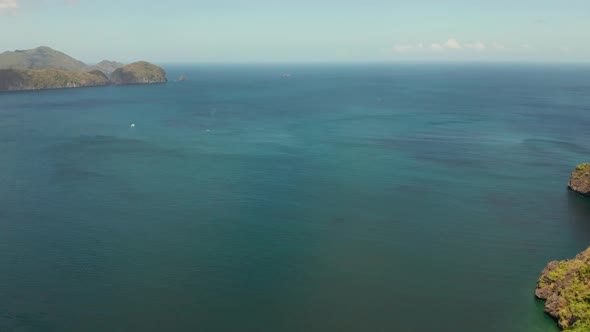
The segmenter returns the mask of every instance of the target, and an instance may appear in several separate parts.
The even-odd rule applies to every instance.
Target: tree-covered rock
[[[45,89],[70,88],[107,85],[109,82],[105,74],[99,71],[87,72],[54,70],[56,69],[30,70],[5,69],[0,71],[0,91],[36,90]]]
[[[160,83],[167,82],[166,74],[163,68],[141,60],[140,62],[136,62],[117,69],[111,74],[110,81],[114,84],[141,84]]]
[[[573,191],[586,196],[590,196],[590,163],[586,163],[578,166],[576,168],[572,174],[569,182],[568,187]]]
[[[539,298],[545,300],[545,312],[556,319],[560,327],[564,330],[574,332],[586,332],[590,331],[590,247],[573,259],[561,261],[556,261],[550,262],[541,274],[537,284],[535,295]]]

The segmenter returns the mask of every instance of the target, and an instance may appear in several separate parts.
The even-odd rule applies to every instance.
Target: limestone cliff
[[[590,163],[586,163],[578,166],[574,171],[571,176],[568,186],[573,191],[586,196],[590,196]]]
[[[537,284],[535,295],[539,298],[545,300],[545,312],[556,319],[560,327],[566,331],[577,332],[586,332],[590,331],[590,247],[573,259],[561,261],[556,261],[550,262],[542,272]]]

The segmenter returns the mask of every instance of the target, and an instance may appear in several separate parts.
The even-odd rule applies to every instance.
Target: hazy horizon
[[[0,0],[0,30],[20,33],[5,34],[2,39],[2,50],[26,49],[46,45],[88,62],[110,59],[127,62],[139,59],[162,62],[376,62],[403,61],[542,62],[584,62],[590,60],[590,48],[586,35],[590,28],[590,3],[581,0],[559,1],[522,1],[518,3],[503,1],[475,4],[466,0],[454,0],[443,3],[431,0],[421,0],[410,3],[403,1],[353,1],[339,2],[332,0],[314,2],[307,0],[291,3],[265,0],[182,1],[169,3],[137,1],[116,2],[112,0],[93,2],[81,0]]]

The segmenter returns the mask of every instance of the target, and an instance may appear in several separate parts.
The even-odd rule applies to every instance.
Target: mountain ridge
[[[167,82],[166,73],[162,68],[145,61],[141,61],[126,65],[117,61],[104,60],[94,65],[89,65],[66,54],[46,46],[42,46],[27,50],[6,51],[0,54],[0,91],[38,90],[43,89],[70,88],[116,84],[143,84]],[[109,77],[116,73],[112,81]]]
[[[90,65],[72,57],[63,52],[59,51],[47,46],[40,46],[32,49],[22,50],[6,51],[0,54],[0,69],[17,69],[21,70],[38,69],[52,69],[68,71],[84,71],[88,72],[94,70],[99,70],[108,75],[115,70],[124,66],[125,64],[120,62],[108,60],[103,60],[96,64]]]

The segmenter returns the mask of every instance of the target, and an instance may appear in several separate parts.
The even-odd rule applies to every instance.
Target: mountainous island
[[[88,65],[81,61],[48,47],[43,46],[28,50],[8,51],[0,54],[0,91],[38,90],[45,89],[70,88],[111,85],[109,84],[147,84],[167,82],[166,73],[161,67],[142,61],[126,65],[120,62],[104,60],[95,65]]]
[[[545,301],[545,312],[556,319],[561,329],[572,332],[590,332],[590,247],[572,259],[550,262],[542,272],[537,284],[535,293],[536,297]],[[576,167],[571,176],[568,186],[575,193],[585,196],[590,196],[590,162]]]

